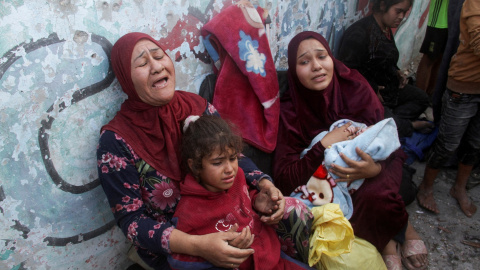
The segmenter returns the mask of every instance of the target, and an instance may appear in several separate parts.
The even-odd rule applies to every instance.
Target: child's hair
[[[200,117],[195,121],[191,121],[185,131],[182,139],[181,152],[183,166],[194,175],[198,175],[198,171],[202,169],[202,159],[209,156],[211,154],[219,147],[222,154],[227,153],[227,148],[239,153],[242,151],[243,145],[242,139],[238,134],[233,124],[227,122],[218,116],[205,115]],[[193,169],[188,168],[188,159],[193,159]]]

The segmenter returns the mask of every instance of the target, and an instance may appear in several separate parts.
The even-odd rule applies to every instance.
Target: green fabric
[[[438,28],[448,28],[448,15],[447,17],[448,12],[448,8],[449,0],[431,0],[430,3],[428,18],[428,26]]]

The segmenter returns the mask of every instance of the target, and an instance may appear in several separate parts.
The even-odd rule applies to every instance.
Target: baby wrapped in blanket
[[[385,160],[389,155],[400,147],[396,124],[392,118],[387,118],[369,127],[362,123],[354,122],[347,119],[339,120],[332,124],[329,131],[342,126],[347,123],[352,122],[351,128],[356,128],[356,137],[353,139],[339,142],[332,145],[325,150],[323,163],[309,180],[306,185],[298,186],[290,196],[295,197],[303,201],[308,207],[320,206],[329,203],[338,203],[346,219],[351,218],[353,211],[353,206],[351,196],[363,183],[364,179],[359,179],[354,181],[349,184],[346,182],[334,182],[339,177],[328,171],[333,164],[345,167],[349,167],[338,154],[342,153],[346,156],[355,161],[361,160],[355,149],[357,147],[372,157],[373,161]],[[317,135],[312,141],[308,148],[301,153],[301,159],[311,148],[311,147],[321,140],[328,132],[324,131]]]

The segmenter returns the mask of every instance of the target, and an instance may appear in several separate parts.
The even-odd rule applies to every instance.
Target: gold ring
[[[349,173],[348,175],[347,173],[346,178],[349,179],[350,177]]]

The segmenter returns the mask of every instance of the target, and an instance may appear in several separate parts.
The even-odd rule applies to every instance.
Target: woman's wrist
[[[180,253],[189,255],[194,256],[200,256],[201,245],[200,244],[199,237],[195,235],[191,235],[181,231],[177,229],[174,229],[171,234],[170,239],[170,250],[174,253]]]
[[[188,235],[189,239],[187,245],[189,245],[190,248],[191,246],[191,250],[189,250],[189,253],[186,253],[192,256],[201,256],[202,255],[200,251],[202,250],[201,243],[201,236],[195,235]]]
[[[257,190],[261,191],[260,190],[268,188],[273,186],[273,187],[275,186],[272,181],[268,178],[261,178],[258,182],[257,186]]]
[[[376,171],[374,175],[371,177],[374,177],[378,175],[378,173],[379,175],[382,169],[382,167],[381,163],[377,162],[373,163],[376,165]]]
[[[321,140],[320,141],[320,145],[325,149],[329,148],[330,147],[331,147],[332,142],[331,144],[330,140],[325,140],[325,138]]]

